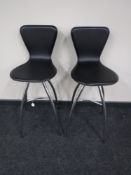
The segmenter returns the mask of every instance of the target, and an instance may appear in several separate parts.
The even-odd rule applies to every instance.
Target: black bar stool
[[[111,70],[103,65],[100,60],[100,56],[107,41],[109,34],[109,29],[106,27],[76,27],[72,29],[71,34],[73,42],[78,58],[77,64],[76,65],[73,69],[71,73],[72,78],[78,83],[73,93],[72,100],[72,105],[69,117],[69,121],[70,121],[74,108],[81,95],[83,91],[86,86],[94,86],[98,87],[99,92],[101,100],[102,103],[96,102],[94,102],[103,106],[104,117],[103,136],[103,141],[105,141],[106,137],[106,125],[107,115],[105,102],[105,98],[104,87],[102,86],[108,85],[112,85],[118,81],[118,77],[116,73]],[[77,95],[77,92],[79,88],[81,84],[83,86]]]
[[[28,101],[27,98],[27,93],[30,83],[42,83],[42,85],[50,101],[53,108],[53,109],[57,123],[58,125],[59,121],[55,105],[53,99],[52,99],[49,91],[48,91],[46,83],[48,83],[52,89],[55,97],[56,102],[57,101],[57,97],[55,89],[53,85],[50,80],[52,78],[55,76],[57,71],[55,67],[52,62],[51,57],[52,52],[55,42],[57,35],[57,28],[53,26],[39,25],[25,25],[20,28],[20,32],[22,36],[24,42],[29,52],[30,56],[29,60],[25,63],[12,70],[10,74],[11,78],[16,81],[25,82],[27,83],[23,97],[21,104],[20,111],[20,135],[23,136],[23,109],[24,103]],[[59,124],[58,127],[59,129]]]

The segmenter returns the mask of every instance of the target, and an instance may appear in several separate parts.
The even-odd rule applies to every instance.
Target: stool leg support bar
[[[20,136],[23,137],[24,136],[23,131],[23,110],[24,104],[27,100],[27,93],[29,86],[30,83],[28,82],[25,89],[23,97],[21,102],[20,109],[20,128],[19,126],[20,132]]]

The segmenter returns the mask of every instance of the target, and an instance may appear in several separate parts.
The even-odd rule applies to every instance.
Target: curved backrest
[[[78,61],[99,61],[100,56],[108,38],[109,34],[109,29],[106,27],[76,27],[72,29],[71,34],[75,49],[78,57]]]
[[[37,59],[49,59],[51,56],[52,51],[54,46],[57,34],[57,28],[53,26],[39,25],[25,25],[20,28],[20,32],[24,41],[25,44],[30,54],[30,58]]]

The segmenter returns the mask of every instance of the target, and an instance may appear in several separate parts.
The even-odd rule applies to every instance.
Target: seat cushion
[[[116,83],[118,81],[118,77],[117,74],[99,62],[93,62],[87,63],[83,62],[83,63],[78,62],[77,64],[72,71],[72,73],[71,74],[73,79],[79,83],[86,85],[92,86],[105,85],[110,85]]]
[[[14,69],[10,74],[10,75],[13,80],[27,82],[36,82],[45,81],[50,79],[54,77],[57,71],[56,70],[56,69],[53,64],[52,61],[48,60],[49,61],[35,60],[30,60],[24,64],[21,65]]]

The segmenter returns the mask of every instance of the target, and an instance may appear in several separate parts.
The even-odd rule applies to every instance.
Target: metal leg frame
[[[71,109],[69,115],[69,117],[66,128],[66,135],[68,135],[68,130],[70,123],[73,111],[76,105],[76,104],[80,97],[85,87],[84,85],[78,94],[78,96],[77,96],[75,100],[75,98],[77,91],[80,85],[81,84],[77,84],[77,85],[73,93],[72,100],[72,104]]]
[[[101,98],[103,110],[104,115],[104,119],[103,132],[103,142],[107,141],[106,140],[106,128],[107,118],[107,114],[105,100],[105,95],[103,86],[98,86],[99,93]]]
[[[73,102],[78,88],[79,88],[80,84],[81,83],[78,83],[73,93],[72,100],[72,104]]]
[[[106,128],[107,114],[105,100],[105,95],[103,86],[98,86],[98,88],[101,100],[102,103],[97,102],[93,102],[99,105],[102,105],[104,115],[104,119],[103,132],[103,142],[107,141],[106,140]],[[77,102],[79,99],[85,87],[84,85],[78,94],[78,96],[77,96],[75,100],[75,98],[77,91],[80,85],[81,84],[77,84],[77,85],[73,93],[72,100],[72,104],[71,109],[69,115],[69,119],[67,127],[68,128],[71,118],[72,114]]]
[[[20,136],[23,137],[24,136],[23,131],[23,111],[24,103],[27,102],[27,93],[29,86],[30,83],[28,82],[25,89],[23,97],[21,102],[20,109],[20,128],[19,126],[20,132]]]
[[[30,83],[31,82],[28,82],[25,89],[23,97],[21,102],[20,109],[20,127],[19,128],[20,132],[20,136],[23,137],[24,136],[23,129],[23,111],[24,103],[27,102],[28,102],[27,97],[27,93]],[[56,110],[55,105],[47,88],[46,84],[42,82],[42,84],[50,101],[53,108],[54,113],[56,117],[57,122],[59,119],[58,120],[58,115]],[[50,85],[54,94],[55,99],[57,102],[57,97],[55,89],[52,83],[50,82],[52,81],[48,81],[48,82]]]
[[[75,99],[75,96],[79,86],[77,85],[77,86],[73,94],[74,97],[72,98],[73,99],[73,101],[72,101],[72,106],[71,106],[70,114],[69,114],[69,121],[71,119],[72,114],[75,107],[76,106],[76,104],[80,97],[85,87],[84,85],[78,94],[78,96],[76,97],[76,99]],[[74,100],[75,99],[75,100]]]
[[[58,101],[56,92],[54,87],[50,80],[48,80],[48,82],[50,85],[54,94],[54,95],[56,102]]]
[[[51,103],[55,116],[57,124],[58,125],[57,130],[61,131],[60,132],[61,135],[63,133],[64,133],[62,125],[60,119],[59,119],[57,111],[54,103],[48,90],[45,82],[42,82],[42,84],[49,99]],[[61,130],[59,130],[60,128]],[[55,92],[55,91],[54,90],[54,92]],[[61,132],[62,130],[62,133]]]

